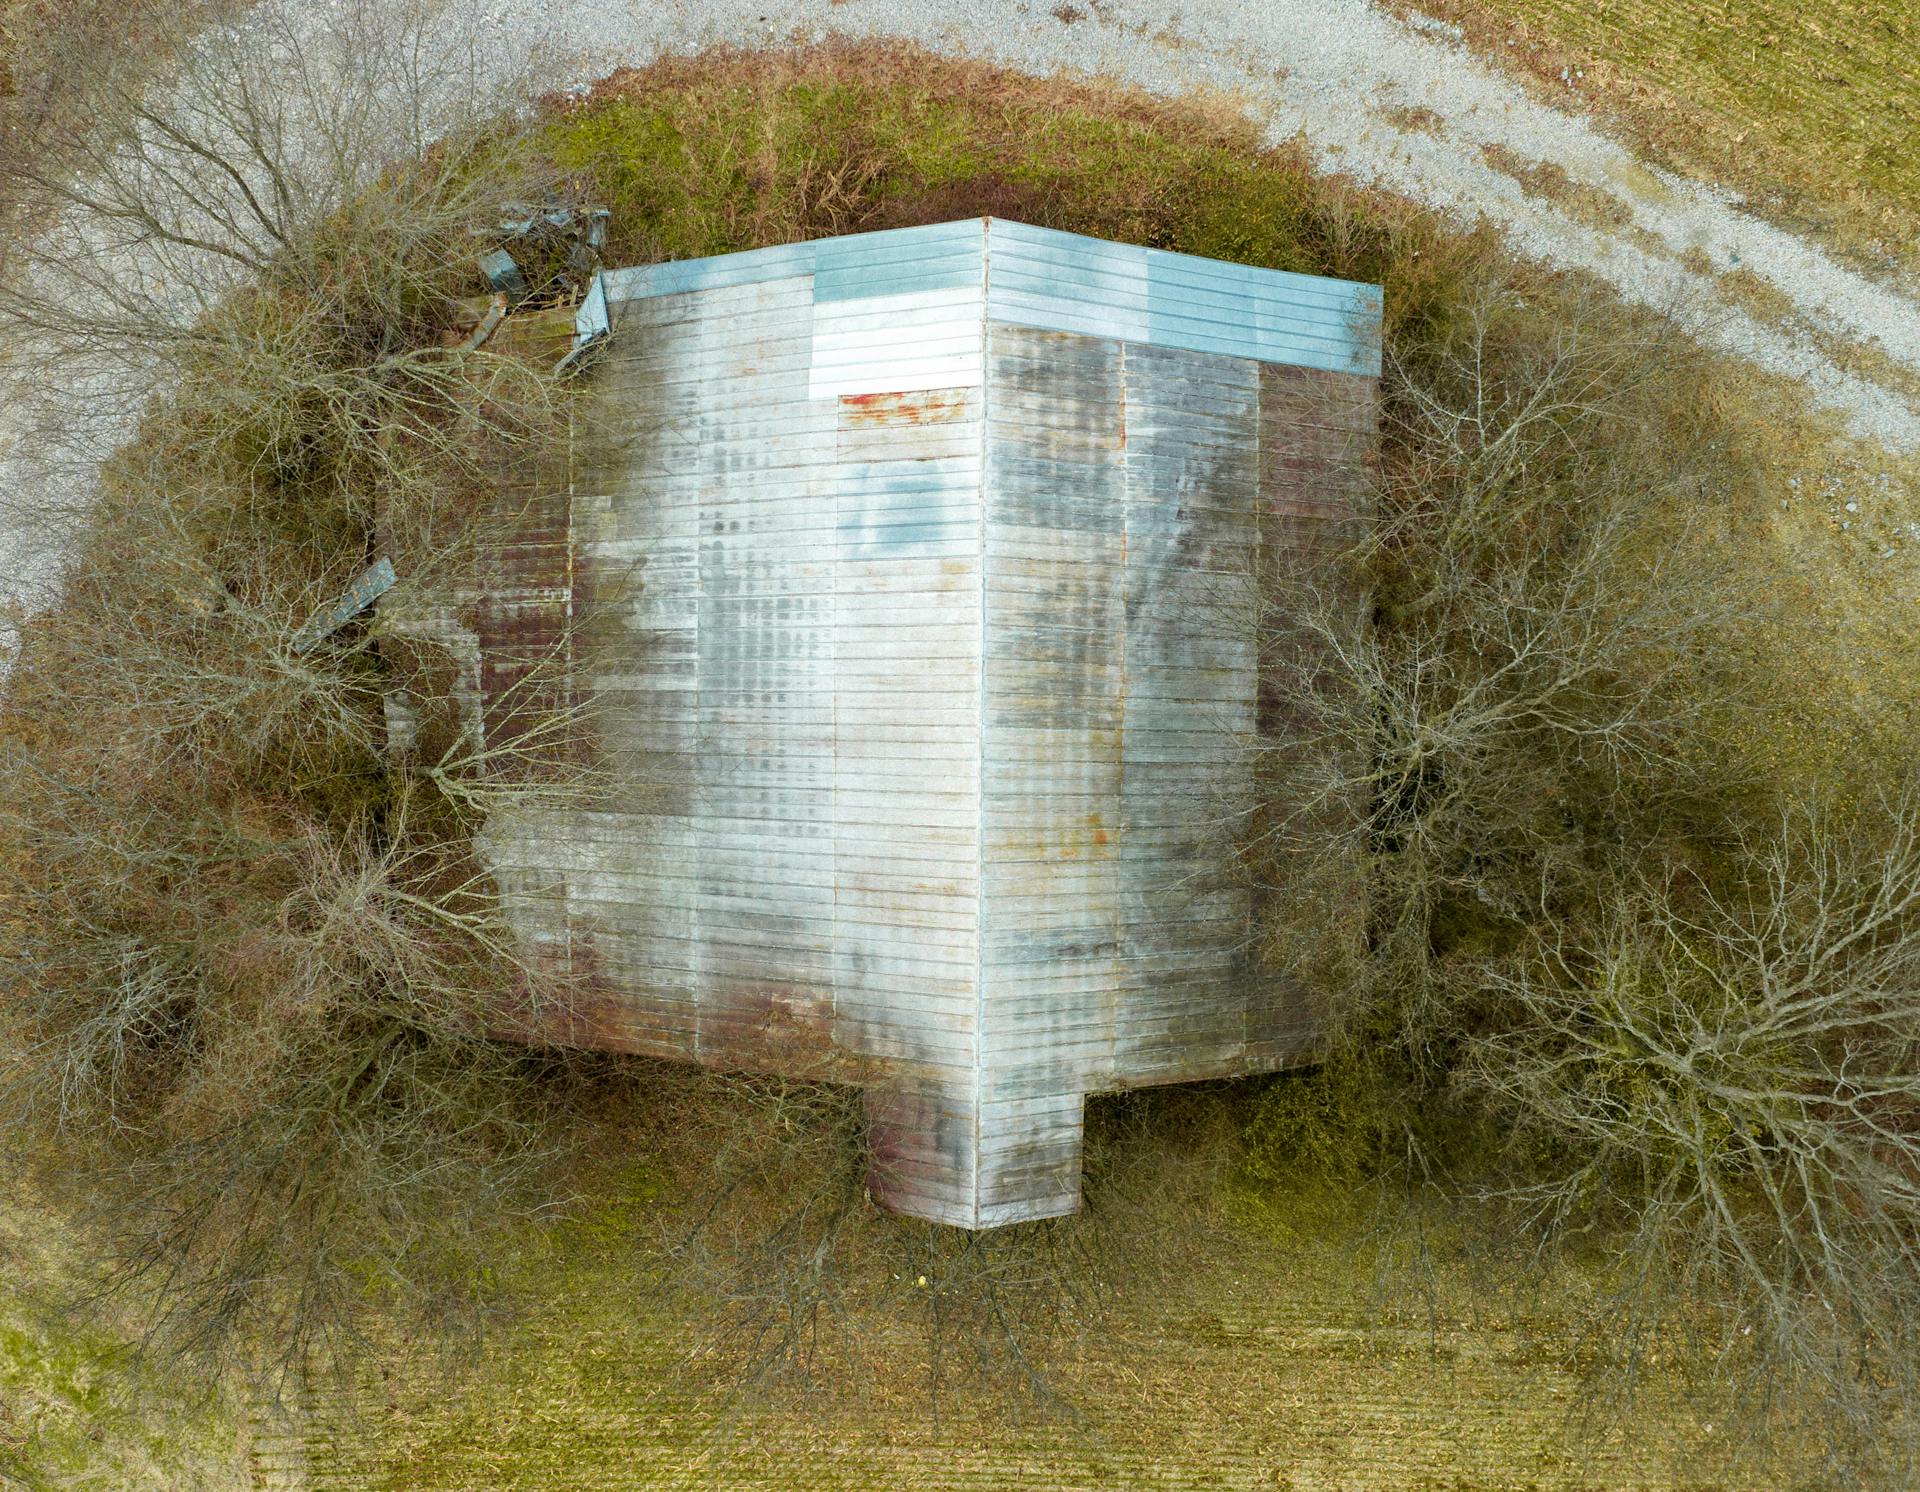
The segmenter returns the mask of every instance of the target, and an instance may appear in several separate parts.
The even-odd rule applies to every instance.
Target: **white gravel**
[[[1408,27],[1359,0],[1194,0],[1178,10],[1141,0],[885,0],[451,0],[442,13],[447,38],[476,44],[501,75],[522,73],[531,54],[537,73],[555,87],[718,42],[757,47],[841,35],[907,38],[944,53],[976,57],[1040,74],[1061,70],[1111,77],[1167,96],[1202,89],[1228,95],[1278,140],[1300,135],[1320,162],[1473,221],[1483,215],[1500,226],[1515,249],[1553,264],[1590,270],[1632,300],[1678,313],[1720,348],[1802,382],[1813,400],[1836,411],[1855,434],[1898,451],[1920,451],[1920,410],[1896,391],[1837,367],[1819,342],[1877,343],[1887,356],[1920,373],[1920,291],[1870,282],[1800,237],[1756,221],[1735,198],[1648,168],[1577,115],[1547,107],[1473,57],[1440,25]],[[1563,169],[1574,180],[1610,193],[1630,210],[1632,227],[1615,233],[1577,221],[1488,163],[1481,147],[1494,144]],[[1726,298],[1715,276],[1738,265],[1790,296],[1800,313],[1791,327],[1761,324]],[[0,494],[28,479],[16,419],[10,451],[7,406],[0,402]],[[29,566],[23,539],[0,532],[0,580],[24,576]],[[1442,122],[1432,131],[1398,129],[1377,110],[1430,109]],[[1680,262],[1693,249],[1714,269],[1701,274]],[[307,0],[295,11],[325,18],[326,0]]]

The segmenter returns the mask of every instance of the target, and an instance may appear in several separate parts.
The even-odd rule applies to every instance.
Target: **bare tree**
[[[573,1087],[567,1060],[524,1041],[549,1003],[568,1000],[570,977],[516,942],[473,838],[490,811],[594,792],[567,626],[517,665],[516,693],[474,723],[463,659],[420,666],[437,644],[355,618],[324,638],[305,625],[377,555],[390,559],[417,607],[471,594],[562,471],[571,404],[547,357],[505,333],[486,345],[468,333],[475,253],[514,203],[550,183],[506,94],[406,9],[362,3],[319,16],[273,6],[237,26],[184,39],[158,80],[106,69],[92,128],[69,127],[47,154],[10,157],[14,191],[46,208],[45,230],[16,250],[0,298],[11,344],[39,357],[62,419],[100,412],[77,488],[14,486],[8,499],[65,525],[57,605],[24,620],[0,708],[0,1117],[107,1250],[115,1299],[145,1314],[155,1346],[297,1370],[349,1340],[370,1302],[467,1319],[486,1293],[475,1240],[534,1202]],[[407,690],[427,724],[410,743],[388,736],[389,702]]]
[[[1920,776],[1889,799],[1843,816],[1818,805],[1790,809],[1767,838],[1742,848],[1743,881],[1726,888],[1684,865],[1652,866],[1610,898],[1591,936],[1541,930],[1522,956],[1488,965],[1483,975],[1510,1015],[1473,1041],[1459,1081],[1513,1124],[1510,1143],[1529,1160],[1519,1177],[1495,1192],[1529,1235],[1549,1244],[1601,1226],[1615,1230],[1623,1283],[1599,1322],[1610,1369],[1631,1379],[1653,1335],[1681,1322],[1712,1333],[1716,1357],[1760,1416],[1790,1411],[1811,1384],[1836,1458],[1912,1472],[1920,1391]]]
[[[341,8],[260,7],[232,25],[188,29],[177,6],[134,0],[134,16],[164,41],[161,64],[104,47],[87,79],[87,113],[50,112],[0,159],[7,197],[22,203],[27,226],[0,264],[0,331],[9,343],[11,418],[29,425],[7,467],[1,521],[58,550],[92,511],[100,460],[127,440],[153,389],[179,390],[167,442],[175,466],[290,490],[324,522],[371,502],[382,488],[444,478],[479,447],[475,429],[531,431],[551,414],[550,387],[517,358],[446,335],[460,314],[455,299],[482,288],[471,261],[509,204],[549,190],[557,180],[528,145],[525,89],[458,33],[435,26],[428,6],[358,0]]]
[[[1266,1165],[1287,1145],[1332,1158],[1342,1176],[1392,1181],[1389,1207],[1440,1196],[1496,1230],[1510,1281],[1576,1245],[1617,1284],[1593,1321],[1595,1387],[1630,1388],[1652,1339],[1702,1326],[1760,1425],[1789,1403],[1818,1417],[1838,1464],[1910,1466],[1920,1303],[1916,1063],[1920,792],[1871,790],[1882,762],[1866,753],[1819,783],[1786,778],[1741,745],[1778,730],[1765,674],[1798,642],[1739,526],[1748,484],[1738,453],[1693,392],[1704,371],[1681,334],[1628,319],[1563,285],[1495,278],[1443,325],[1389,348],[1385,443],[1369,532],[1341,555],[1266,578],[1275,705],[1261,751],[1266,800],[1249,836],[1249,862],[1266,887],[1266,953],[1319,994],[1332,1024],[1329,1058],[1315,1076],[1276,1086],[1253,1140]],[[1846,816],[1796,805],[1847,800]]]
[[[1745,626],[1767,609],[1764,591],[1736,578],[1727,456],[1709,440],[1676,440],[1658,422],[1665,393],[1692,376],[1695,357],[1678,334],[1647,324],[1622,327],[1606,306],[1494,277],[1479,284],[1449,327],[1389,347],[1382,465],[1358,542],[1316,563],[1284,551],[1263,580],[1267,678],[1276,700],[1261,744],[1265,805],[1246,850],[1258,876],[1272,884],[1269,951],[1318,981],[1330,1000],[1366,1003],[1382,978],[1403,992],[1437,989],[1430,961],[1459,938],[1494,937],[1555,914],[1616,851],[1632,855],[1657,825],[1679,826],[1694,799],[1740,790],[1740,765],[1712,742],[1751,707],[1727,682],[1737,669]],[[1331,916],[1321,886],[1367,916]]]

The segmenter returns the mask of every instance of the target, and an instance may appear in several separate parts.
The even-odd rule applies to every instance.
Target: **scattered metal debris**
[[[496,224],[497,233],[520,251],[519,260],[504,246],[483,257],[481,265],[495,291],[506,291],[516,303],[530,295],[572,291],[597,271],[600,253],[606,242],[610,211],[603,207],[577,206],[553,197],[543,204],[509,203],[506,216]],[[542,283],[529,287],[520,261],[537,266],[560,265]]]
[[[292,645],[295,654],[304,654],[372,604],[397,583],[397,576],[389,559],[383,556],[362,572],[344,594],[302,626],[295,635]]]
[[[528,286],[522,271],[512,255],[504,249],[497,249],[479,257],[479,266],[492,289],[516,301],[528,295]]]
[[[564,306],[578,293],[574,343],[553,369],[560,376],[576,371],[591,350],[611,335],[608,305],[598,261],[607,240],[610,211],[602,206],[577,206],[552,197],[545,204],[511,203],[495,230],[515,248],[497,247],[479,258],[478,265],[495,293],[495,301],[462,350],[474,351],[493,335],[508,310],[529,306]]]

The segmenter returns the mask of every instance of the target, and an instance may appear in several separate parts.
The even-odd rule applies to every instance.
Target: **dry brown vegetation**
[[[1795,653],[1792,570],[1745,547],[1765,477],[1695,392],[1712,365],[1669,328],[1625,316],[1569,285],[1482,279],[1441,328],[1390,347],[1382,457],[1371,530],[1322,576],[1287,567],[1270,582],[1280,727],[1266,743],[1271,807],[1252,855],[1269,882],[1269,954],[1318,989],[1336,1032],[1328,1063],[1310,1080],[1280,1085],[1255,1127],[1258,1165],[1284,1175],[1298,1155],[1383,1192],[1390,1213],[1429,1202],[1470,1207],[1511,1267],[1565,1252],[1606,1263],[1617,1284],[1594,1308],[1585,1345],[1592,1387],[1630,1395],[1652,1339],[1703,1332],[1763,1442],[1788,1412],[1813,1412],[1836,1475],[1904,1475],[1913,1457],[1913,1338],[1920,1321],[1920,1133],[1912,959],[1920,943],[1913,838],[1920,821],[1900,710],[1876,739],[1858,712],[1848,758],[1805,763],[1765,749],[1788,725],[1770,676]],[[1328,886],[1346,890],[1347,917],[1325,903]]]
[[[510,1215],[547,1152],[568,1076],[557,1058],[499,1040],[526,1004],[564,999],[564,980],[515,946],[470,841],[492,803],[585,790],[567,741],[581,724],[558,696],[529,718],[496,701],[483,734],[468,728],[458,669],[407,671],[363,619],[312,645],[301,628],[378,555],[421,591],[476,575],[516,529],[516,475],[542,469],[566,428],[564,393],[545,364],[456,336],[478,236],[544,180],[490,118],[421,112],[446,78],[404,75],[410,58],[376,7],[318,41],[271,28],[183,53],[162,106],[134,84],[84,133],[45,123],[77,178],[17,162],[11,185],[63,226],[20,245],[0,306],[13,343],[126,383],[158,382],[137,439],[109,461],[83,515],[81,520],[56,607],[29,623],[11,660],[0,724],[0,983],[8,1029],[0,1088],[12,1143],[40,1161],[110,1267],[100,1286],[144,1318],[154,1346],[281,1368],[303,1366],[377,1301],[435,1310],[479,1296],[466,1256]],[[444,678],[413,750],[387,741],[384,697],[423,676]],[[558,658],[523,659],[519,690],[537,696]],[[144,251],[152,275],[128,275],[111,250]],[[294,149],[301,128],[321,128],[325,149]]]
[[[1603,230],[1619,231],[1632,224],[1632,208],[1626,201],[1608,191],[1574,179],[1554,162],[1529,160],[1511,148],[1497,142],[1483,145],[1480,152],[1490,165],[1515,179],[1526,193],[1556,203],[1575,220]]]
[[[1423,1381],[1445,1351],[1501,1355],[1491,1378],[1469,1361],[1452,1412],[1536,1410],[1529,1373],[1572,1397],[1611,1385],[1674,1394],[1724,1340],[1730,1386],[1768,1414],[1812,1405],[1833,1468],[1872,1471],[1861,1416],[1898,1429],[1912,1289],[1906,901],[1886,764],[1911,746],[1904,675],[1834,662],[1809,575],[1768,542],[1775,454],[1752,386],[1732,386],[1697,348],[1570,280],[1509,266],[1411,208],[1316,176],[1251,125],[1101,89],[874,48],[717,56],[622,76],[585,103],[556,105],[524,157],[479,132],[358,179],[293,228],[299,252],[262,242],[242,289],[163,322],[159,358],[181,390],[113,469],[66,602],[27,639],[0,736],[23,791],[0,813],[12,1089],[82,1158],[134,1299],[170,1306],[178,1341],[312,1342],[289,1325],[366,1326],[400,1386],[364,1386],[376,1434],[337,1452],[346,1484],[549,1484],[591,1462],[609,1485],[646,1448],[683,1469],[695,1412],[678,1393],[800,1385],[863,1406],[863,1424],[783,1419],[783,1447],[932,1445],[930,1477],[957,1474],[928,1410],[1003,1430],[1024,1413],[1048,1426],[1024,1468],[1071,1466],[1089,1403],[1135,1406],[1106,1424],[1108,1481],[1233,1440],[1237,1473],[1268,1475],[1262,1445],[1326,1468],[1341,1454],[1247,1424],[1356,1409],[1380,1445],[1406,1427],[1368,1399],[1382,1352]],[[539,739],[475,757],[449,688],[444,750],[407,758],[384,743],[382,638],[352,627],[314,654],[292,634],[373,553],[456,589],[518,516],[482,499],[525,489],[561,395],[505,349],[476,360],[447,345],[473,215],[528,187],[525,161],[610,202],[621,260],[990,212],[1278,267],[1377,279],[1387,285],[1391,359],[1377,524],[1355,554],[1273,598],[1293,649],[1277,670],[1311,728],[1268,742],[1270,950],[1340,1017],[1319,1074],[1218,1103],[1126,1099],[1095,1125],[1089,1215],[977,1239],[885,1219],[861,1186],[857,1105],[814,1084],[715,1081],[638,1064],[562,1062],[486,1039],[501,998],[566,997],[505,935],[466,844],[489,795],[582,788]],[[1358,1304],[1325,1360],[1277,1371],[1257,1349],[1272,1299],[1329,1289],[1303,1199],[1336,1192],[1385,1202],[1391,1320]],[[500,1291],[546,1301],[524,1349],[462,1399],[407,1373],[419,1311]],[[1453,1474],[1578,1480],[1585,1463],[1544,1419],[1508,1442],[1453,1445]],[[1572,1278],[1594,1283],[1527,1338],[1503,1302]],[[1408,1295],[1447,1274],[1436,1253],[1487,1261],[1479,1291]],[[1832,1274],[1836,1326],[1802,1308],[1807,1280]],[[28,300],[18,307],[41,333],[77,332],[66,311]],[[1824,793],[1846,835],[1803,827]],[[1827,1013],[1782,1024],[1770,992]],[[1343,1254],[1334,1273],[1359,1299],[1364,1271]]]

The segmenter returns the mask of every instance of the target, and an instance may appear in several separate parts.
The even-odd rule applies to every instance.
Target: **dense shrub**
[[[527,1005],[565,998],[565,978],[516,947],[471,842],[489,803],[579,792],[565,706],[480,734],[464,725],[456,669],[409,671],[443,681],[423,711],[457,723],[420,750],[389,740],[383,701],[399,685],[397,658],[363,617],[315,645],[301,627],[378,555],[419,595],[467,583],[517,522],[509,494],[563,450],[568,410],[550,368],[507,345],[465,346],[460,299],[481,289],[472,258],[509,204],[549,185],[511,126],[433,101],[451,80],[407,76],[408,40],[372,7],[318,31],[271,19],[188,46],[160,88],[135,87],[53,154],[81,177],[20,165],[12,186],[60,213],[60,231],[24,246],[1,302],[15,346],[78,362],[108,387],[156,386],[135,439],[102,465],[72,534],[58,604],[24,626],[0,700],[0,1119],[81,1214],[112,1266],[107,1282],[168,1347],[303,1363],[382,1301],[433,1309],[484,1295],[474,1244],[525,1205],[569,1084],[560,1059],[508,1040]],[[153,279],[131,276],[109,250],[153,255]]]
[[[1764,475],[1700,391],[1716,374],[1680,333],[1551,280],[1508,274],[1480,279],[1436,323],[1390,344],[1383,440],[1367,534],[1317,571],[1292,566],[1269,581],[1276,729],[1262,744],[1268,803],[1248,856],[1264,887],[1266,954],[1329,1011],[1332,1047],[1318,1072],[1274,1085],[1250,1135],[1255,1172],[1274,1181],[1315,1173],[1379,1190],[1393,1208],[1452,1201],[1511,1266],[1576,1250],[1622,1282],[1595,1310],[1587,1366],[1627,1388],[1654,1339],[1703,1329],[1761,1417],[1810,1388],[1837,1457],[1899,1457],[1919,1387],[1911,1346],[1920,1312],[1913,994],[1915,801],[1902,762],[1861,719],[1850,755],[1804,768],[1772,745],[1794,728],[1779,685],[1794,656],[1787,573],[1750,539]]]

